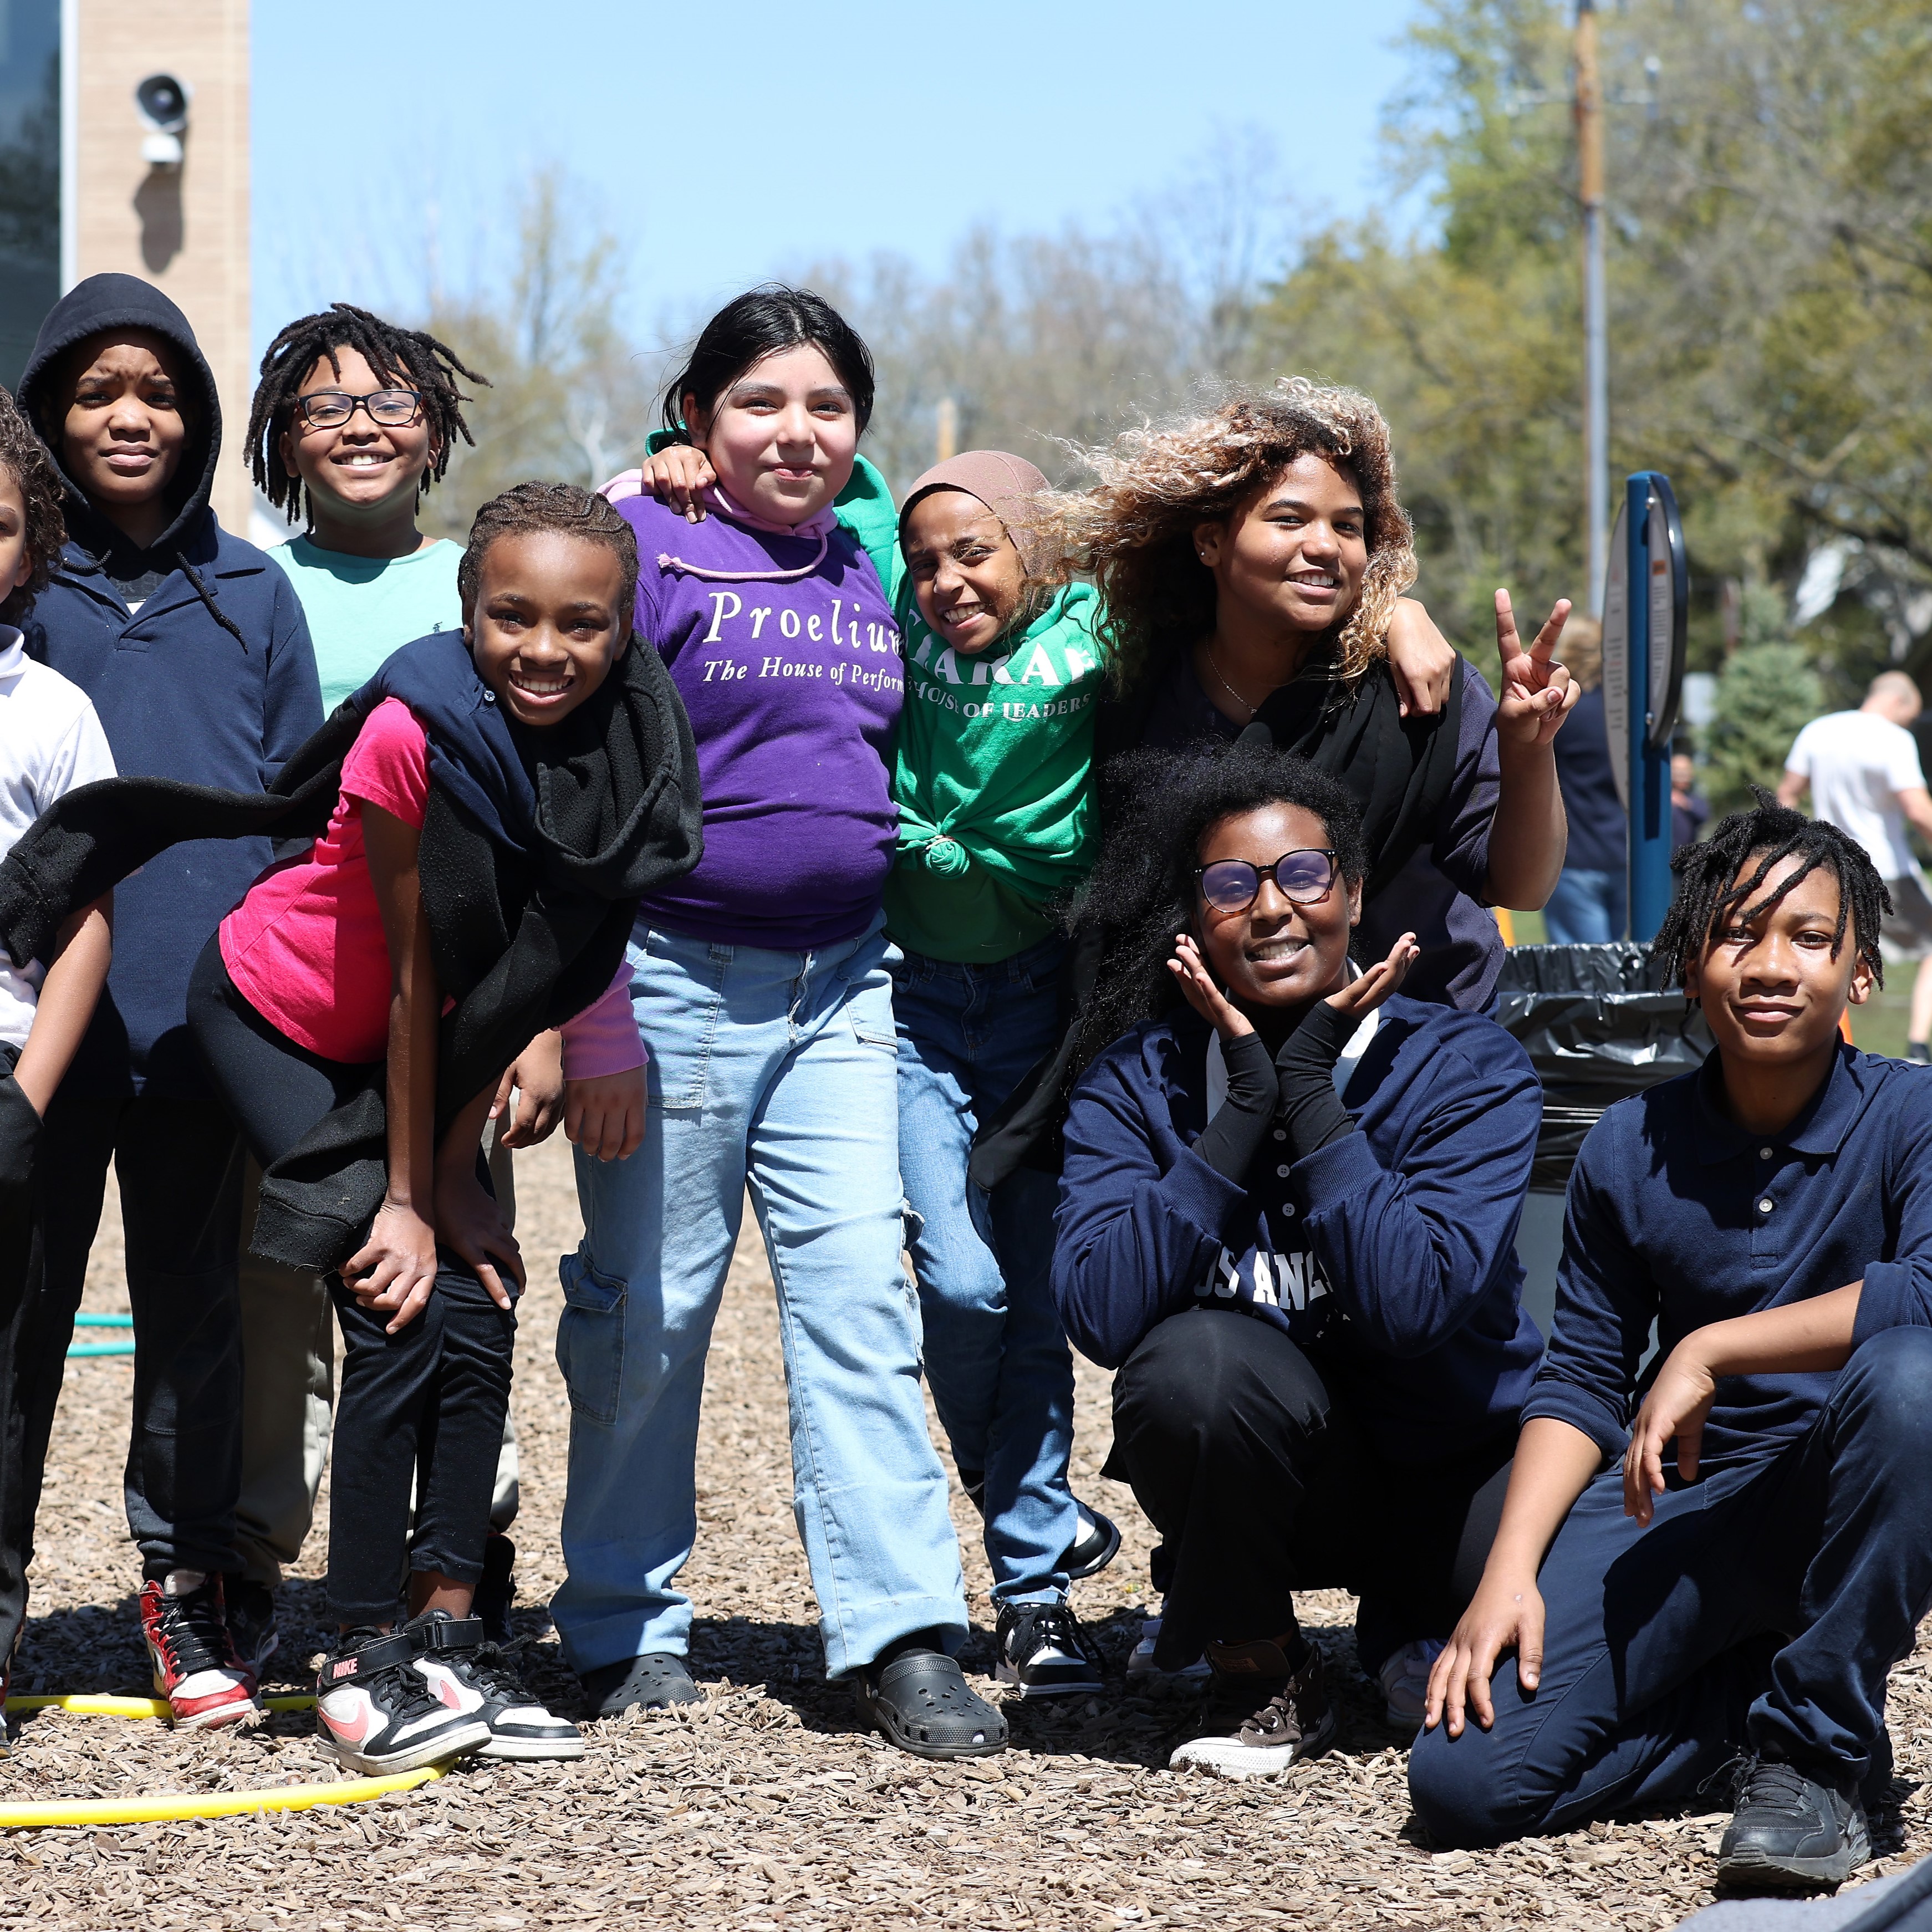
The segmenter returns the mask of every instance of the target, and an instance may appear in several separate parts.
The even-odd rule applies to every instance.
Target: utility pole
[[[1586,514],[1588,534],[1588,608],[1600,616],[1608,555],[1608,494],[1607,355],[1604,231],[1604,176],[1602,94],[1600,81],[1596,0],[1578,0],[1575,33],[1575,117],[1577,133],[1583,227],[1582,280],[1585,346],[1584,442]]]
[[[1604,91],[1596,64],[1596,0],[1576,0],[1576,154],[1582,176],[1582,451],[1584,520],[1590,529],[1590,574],[1588,578],[1588,606],[1593,617],[1604,615],[1604,572],[1610,562],[1610,345],[1604,315]]]

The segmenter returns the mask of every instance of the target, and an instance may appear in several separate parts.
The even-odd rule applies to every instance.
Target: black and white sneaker
[[[1734,1816],[1720,1844],[1718,1876],[1720,1883],[1738,1890],[1800,1890],[1838,1885],[1871,1857],[1868,1824],[1860,1792],[1854,1782],[1840,1786],[1818,1781],[1791,1763],[1760,1756],[1745,1761],[1737,1774]]]
[[[1018,1686],[1022,1698],[1092,1694],[1105,1689],[1101,1672],[1074,1612],[1064,1601],[1003,1605],[998,1614],[996,1681]]]
[[[1076,1497],[1076,1526],[1075,1537],[1061,1556],[1060,1567],[1071,1580],[1079,1580],[1097,1574],[1114,1560],[1122,1545],[1121,1533],[1112,1520]],[[963,1492],[983,1518],[986,1512],[984,1472],[962,1467],[957,1470]]]
[[[318,1676],[316,1714],[319,1732],[346,1766],[374,1775],[409,1772],[478,1749],[491,1740],[481,1695],[468,1690],[448,1695],[417,1669],[417,1640],[412,1630],[385,1634],[367,1628],[345,1633],[335,1653],[326,1658]]]
[[[584,1741],[576,1726],[550,1712],[524,1684],[505,1651],[484,1638],[483,1623],[478,1618],[456,1619],[441,1610],[424,1612],[404,1628],[416,1645],[416,1666],[436,1695],[470,1695],[479,1699],[490,1736],[478,1753],[484,1756],[524,1760],[577,1760],[584,1756]]]

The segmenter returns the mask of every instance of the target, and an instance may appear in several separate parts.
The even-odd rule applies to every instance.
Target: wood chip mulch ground
[[[1351,1599],[1330,1592],[1301,1600],[1346,1706],[1339,1748],[1280,1782],[1227,1783],[1164,1768],[1200,1708],[1190,1696],[1126,1695],[1122,1671],[1144,1614],[1148,1531],[1124,1490],[1098,1477],[1107,1444],[1106,1377],[1082,1364],[1077,1484],[1126,1530],[1123,1557],[1076,1597],[1110,1665],[1111,1695],[1068,1708],[1009,1704],[1015,1747],[1000,1759],[956,1768],[926,1766],[854,1731],[849,1692],[821,1680],[814,1608],[790,1518],[784,1388],[763,1258],[742,1244],[712,1350],[700,1466],[701,1538],[686,1581],[700,1610],[694,1663],[709,1694],[701,1711],[592,1726],[587,1759],[572,1767],[462,1767],[438,1783],[370,1804],[199,1822],[0,1834],[0,1924],[503,1932],[538,1928],[800,1928],[953,1924],[993,1928],[1308,1925],[1336,1932],[1399,1927],[1668,1927],[1709,1901],[1719,1816],[1659,1816],[1480,1854],[1436,1851],[1408,1812],[1403,1741],[1388,1732],[1353,1659]],[[70,1363],[40,1523],[31,1622],[15,1689],[147,1691],[120,1492],[130,1367],[108,1358]],[[578,1234],[568,1154],[560,1142],[518,1158],[522,1237],[531,1264],[514,1400],[524,1457],[518,1622],[528,1672],[567,1710],[574,1693],[542,1607],[561,1577],[557,1540],[568,1409],[550,1352],[560,1300],[552,1261]],[[13,1755],[0,1764],[0,1801],[244,1788],[332,1778],[305,1717],[279,1717],[250,1735],[178,1736],[160,1724],[43,1712],[15,1724]],[[1932,1850],[1932,1650],[1924,1643],[1894,1674],[1891,1711],[1898,1770],[1869,1879]],[[326,1544],[320,1531],[282,1598],[285,1688],[310,1689]],[[970,1508],[955,1493],[976,1626],[968,1669],[991,1670],[988,1577]],[[124,1308],[112,1227],[97,1247],[88,1305]]]

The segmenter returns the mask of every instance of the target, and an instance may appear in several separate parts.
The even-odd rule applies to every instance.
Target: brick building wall
[[[76,113],[72,145],[71,272],[76,279],[111,270],[140,274],[165,290],[189,317],[218,384],[224,422],[224,451],[214,502],[224,527],[245,536],[251,496],[242,444],[253,376],[250,355],[249,0],[70,0],[73,38],[65,52],[76,63],[70,99]],[[141,153],[147,129],[135,109],[134,88],[146,76],[170,72],[192,88],[183,164],[176,170],[151,167]]]

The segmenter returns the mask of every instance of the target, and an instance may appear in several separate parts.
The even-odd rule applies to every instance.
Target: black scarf
[[[540,1033],[584,1011],[615,977],[639,900],[690,871],[702,854],[702,814],[695,746],[682,704],[656,651],[634,640],[598,692],[556,727],[536,731],[510,724],[477,676],[460,634],[448,632],[404,646],[292,757],[267,794],[250,795],[156,778],[115,778],[72,791],[37,821],[0,866],[0,940],[17,965],[48,955],[61,922],[166,848],[186,839],[260,836],[308,840],[325,830],[340,794],[341,764],[370,711],[389,695],[408,702],[428,734],[431,784],[418,853],[418,872],[439,985],[457,1003],[440,1022],[436,1134]],[[266,1257],[314,1270],[335,1268],[359,1246],[387,1186],[385,1068],[375,1063],[365,1088],[334,1111],[265,1174],[254,1249]]]

